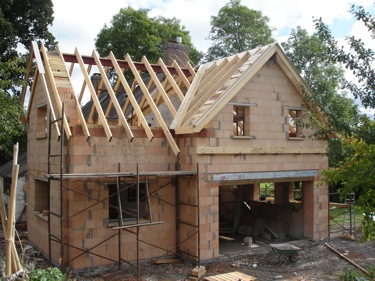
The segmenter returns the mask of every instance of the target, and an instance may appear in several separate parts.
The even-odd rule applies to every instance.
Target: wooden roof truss
[[[156,64],[150,64],[145,56],[140,62],[134,62],[128,54],[123,60],[117,59],[112,52],[105,58],[100,58],[95,51],[89,56],[82,56],[76,48],[74,54],[65,54],[60,52],[59,48],[54,52],[47,52],[43,46],[39,49],[34,41],[33,46],[33,56],[36,60],[37,67],[34,82],[38,79],[42,79],[48,105],[54,119],[61,117],[62,111],[62,103],[67,104],[69,116],[63,116],[65,125],[64,129],[68,139],[72,134],[70,130],[71,125],[81,125],[86,138],[90,138],[89,124],[97,123],[103,127],[108,141],[112,139],[111,126],[115,125],[123,127],[130,142],[135,137],[131,129],[135,126],[142,127],[150,142],[155,137],[147,121],[147,117],[150,113],[155,118],[175,155],[179,154],[179,149],[171,133],[171,129],[177,134],[186,134],[200,132],[267,62],[272,61],[278,64],[302,95],[311,92],[297,71],[289,60],[279,44],[275,43],[201,65],[196,73],[190,64],[183,69],[174,61],[171,66],[166,66],[161,58]],[[82,85],[77,95],[73,88],[72,77],[77,75],[76,69],[81,70],[77,73],[82,79]],[[172,122],[169,127],[163,115],[159,110],[161,103],[165,106],[173,118]],[[83,114],[81,104],[88,92],[91,104],[90,111]],[[311,109],[323,123],[328,124],[319,109],[306,103],[307,109]],[[100,82],[94,85],[91,79],[93,69],[100,74]],[[35,89],[34,84],[30,93],[30,103]],[[111,78],[114,74],[118,79],[114,82]],[[171,96],[180,103],[172,102]],[[24,100],[24,91],[20,100]],[[240,131],[243,125],[239,122]]]
[[[181,103],[184,98],[184,94],[195,76],[195,70],[189,65],[182,69],[175,61],[171,66],[166,66],[161,58],[156,64],[150,64],[145,56],[141,62],[134,62],[128,54],[123,60],[117,59],[111,51],[107,58],[101,58],[94,50],[91,56],[82,56],[76,48],[74,54],[66,54],[61,52],[59,48],[52,52],[48,52],[43,46],[39,49],[35,41],[32,46],[31,58],[35,58],[37,63],[33,86],[30,91],[30,103],[33,96],[37,79],[42,79],[48,107],[51,111],[53,120],[64,118],[64,129],[68,139],[72,136],[71,127],[78,124],[82,126],[86,139],[90,138],[89,124],[97,123],[103,127],[107,140],[111,142],[112,136],[111,125],[117,125],[123,127],[130,142],[135,138],[131,127],[142,127],[149,141],[155,137],[146,119],[147,114],[153,114],[162,130],[171,148],[177,156],[179,149],[172,135],[170,130],[158,108],[160,104],[164,103],[173,117],[176,115],[177,110],[171,101],[171,96],[176,95]],[[94,85],[91,79],[93,70],[101,75],[99,85]],[[74,90],[72,79],[83,79],[79,92]],[[89,113],[84,114],[82,104],[86,100],[92,103]],[[62,105],[67,103],[69,100],[68,112],[62,116]],[[103,108],[103,98],[105,94],[109,100]],[[115,83],[110,79],[114,75],[118,78]],[[25,99],[26,91],[24,91],[21,99]],[[28,119],[30,107],[25,118]],[[59,129],[56,124],[56,129],[60,135]],[[113,114],[117,123],[112,123],[114,122]],[[30,62],[29,73],[32,64]],[[132,77],[131,82],[128,75]]]

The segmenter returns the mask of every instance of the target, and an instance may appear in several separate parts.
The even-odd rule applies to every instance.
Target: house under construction
[[[28,124],[28,146],[27,219],[29,240],[46,254],[52,263],[68,266],[74,270],[91,269],[123,262],[136,265],[139,261],[174,255],[198,262],[212,260],[220,256],[220,233],[235,233],[246,230],[248,235],[257,236],[268,230],[272,238],[285,237],[319,239],[328,237],[328,193],[325,185],[318,185],[320,172],[328,167],[326,151],[328,141],[315,136],[315,128],[300,125],[308,121],[305,113],[311,113],[321,124],[325,124],[322,113],[305,99],[310,92],[280,46],[276,43],[207,63],[193,69],[182,55],[174,60],[161,59],[155,64],[150,64],[145,56],[140,62],[134,62],[128,54],[124,59],[117,59],[111,52],[107,58],[100,58],[95,51],[89,56],[81,55],[77,49],[71,54],[62,52],[59,48],[52,52],[34,42],[29,61],[29,73],[35,74],[30,88],[24,90],[22,102],[28,102],[25,120]],[[273,202],[262,201],[261,186],[273,183],[275,192]],[[169,42],[169,48],[183,52],[185,46],[177,42]]]

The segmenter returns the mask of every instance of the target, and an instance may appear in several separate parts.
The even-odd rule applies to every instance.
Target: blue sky
[[[113,16],[119,12],[120,8],[131,6],[136,9],[143,8],[150,9],[149,15],[153,17],[161,15],[168,18],[177,17],[190,33],[194,46],[199,50],[205,52],[210,45],[210,41],[206,39],[210,30],[210,18],[218,13],[219,9],[225,5],[230,0],[110,0],[106,1],[96,0],[53,0],[54,6],[54,22],[51,31],[56,37],[63,52],[73,53],[76,46],[82,55],[91,55],[93,49],[96,36],[105,24],[109,25]],[[368,37],[368,33],[352,16],[349,11],[352,4],[360,5],[371,11],[375,10],[374,0],[357,0],[353,1],[341,0],[318,0],[312,1],[290,0],[242,0],[241,3],[252,9],[260,11],[270,19],[269,25],[277,29],[272,36],[280,43],[287,40],[291,30],[299,26],[309,31],[310,35],[314,31],[313,18],[322,18],[330,27],[335,37],[341,42],[349,35],[363,36],[363,40],[368,43],[368,47],[375,48],[374,40]]]

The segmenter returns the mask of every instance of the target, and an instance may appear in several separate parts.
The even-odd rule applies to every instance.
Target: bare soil
[[[238,243],[233,245],[232,251],[226,251],[216,260],[201,264],[207,271],[204,277],[238,271],[257,278],[257,280],[288,280],[292,281],[323,280],[340,280],[340,276],[348,269],[362,272],[357,267],[327,247],[326,242],[354,263],[365,269],[375,268],[375,242],[371,242],[360,244],[358,240],[352,241],[338,237],[319,241],[302,240],[290,241],[285,242],[300,248],[298,261],[294,263],[290,262],[287,256],[280,256],[272,252],[270,247],[264,241],[254,240],[252,248]],[[144,280],[149,281],[168,280],[190,280],[190,273],[198,264],[185,261],[177,263],[157,265],[150,262],[140,263],[139,278],[137,278],[137,270],[126,264],[122,264],[121,269],[116,265],[99,274],[93,275],[93,272],[87,272],[78,275],[70,273],[71,280],[82,281],[117,281]],[[31,251],[28,258],[36,263],[37,267],[44,268],[48,266],[47,261]],[[5,243],[2,238],[0,245],[0,252],[1,260],[5,260],[4,249]],[[21,236],[23,246],[27,245],[27,236]],[[372,280],[368,276],[367,280]]]
[[[328,248],[324,243],[327,243],[351,260],[363,268],[367,269],[375,267],[375,242],[360,244],[358,240],[355,241],[345,240],[338,238],[328,240],[316,241],[303,240],[291,242],[294,245],[300,248],[298,261],[292,264],[286,256],[280,257],[274,253],[266,246],[259,243],[259,247],[253,248],[246,253],[240,253],[236,256],[226,256],[224,255],[215,261],[209,263],[203,264],[207,272],[205,276],[216,275],[235,271],[239,271],[257,278],[257,280],[291,280],[295,281],[320,280],[340,280],[340,276],[349,268],[360,272],[355,266]],[[158,280],[190,280],[190,275],[191,271],[196,265],[189,262],[184,262],[175,264],[155,265],[151,263],[141,264],[139,280],[155,281]],[[78,277],[78,280],[90,280],[94,281],[111,280],[115,281],[124,280],[137,280],[137,272],[125,266],[120,270],[104,273],[100,276],[85,277],[83,276]]]

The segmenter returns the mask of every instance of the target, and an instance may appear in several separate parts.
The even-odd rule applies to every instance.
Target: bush
[[[60,270],[60,269],[53,267],[49,267],[45,269],[38,269],[32,270],[29,274],[29,281],[63,281],[65,280],[65,276],[64,275]]]

